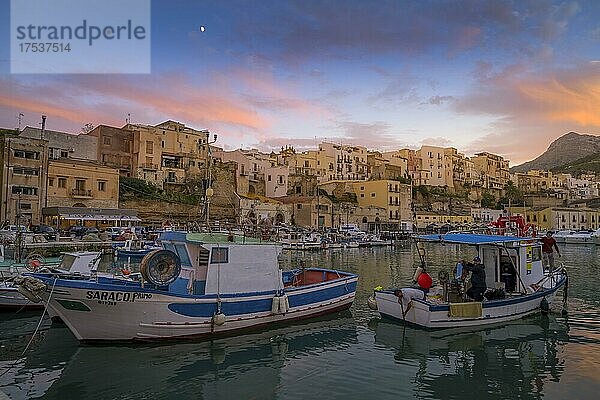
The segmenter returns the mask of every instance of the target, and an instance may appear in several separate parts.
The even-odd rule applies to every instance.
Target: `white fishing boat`
[[[316,250],[323,249],[322,243],[320,239],[316,233],[310,234],[299,232],[290,232],[283,235],[280,241],[282,245],[284,250]]]
[[[579,244],[594,244],[594,238],[593,236],[594,232],[590,231],[580,231],[564,230],[556,232],[552,235],[558,244],[564,244],[568,245]]]
[[[313,317],[349,308],[354,300],[358,275],[331,269],[310,268],[283,272],[277,264],[281,246],[271,243],[252,241],[248,238],[234,236],[197,233],[164,232],[160,239],[163,249],[146,255],[140,266],[143,280],[138,282],[101,277],[90,279],[76,279],[69,276],[59,277],[48,274],[33,274],[19,288],[29,292],[28,297],[48,304],[80,341],[145,340],[207,336]]]
[[[594,244],[599,245],[600,245],[600,228],[592,233],[592,240]]]
[[[541,244],[534,238],[488,235],[452,233],[444,235],[428,235],[415,237],[417,241],[427,242],[460,244],[474,246],[485,267],[486,285],[490,290],[485,294],[486,298],[482,301],[469,301],[461,294],[453,291],[460,286],[448,281],[448,273],[440,273],[440,284],[417,297],[415,288],[405,292],[411,294],[410,298],[402,293],[403,289],[375,290],[374,295],[369,302],[369,306],[378,310],[381,316],[427,328],[448,328],[485,325],[518,319],[540,311],[548,311],[559,289],[565,288],[562,300],[566,301],[567,272],[563,267],[553,271],[543,270]],[[421,254],[421,269],[426,269],[425,255]]]
[[[12,310],[16,309],[33,310],[44,309],[44,304],[33,302],[29,299],[19,292],[17,285],[15,285],[15,278],[21,274],[29,272],[34,270],[47,271],[54,274],[73,274],[76,276],[89,276],[96,271],[100,260],[101,252],[74,252],[70,253],[64,253],[59,264],[29,263],[27,267],[14,267],[7,269],[10,275],[2,274],[0,281],[0,310]]]

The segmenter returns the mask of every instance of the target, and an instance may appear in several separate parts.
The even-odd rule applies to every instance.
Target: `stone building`
[[[0,217],[3,223],[15,224],[18,216],[20,225],[39,224],[42,218],[42,209],[46,203],[46,183],[48,159],[48,140],[18,136],[18,131],[3,129],[0,133],[0,188],[1,208]]]
[[[484,188],[498,191],[503,189],[510,179],[509,162],[501,156],[485,152],[477,153],[471,159],[477,172],[478,172],[482,180]]]
[[[133,132],[125,129],[104,125],[99,125],[86,135],[87,136],[96,138],[97,143],[96,152],[96,159],[102,165],[112,168],[116,168],[122,176],[131,176],[133,169]]]
[[[210,133],[206,130],[196,130],[174,121],[167,121],[154,126],[138,124],[127,124],[122,129],[133,132],[132,167],[133,171],[132,176],[149,182],[161,188],[166,187],[175,188],[186,183],[186,180],[208,180]]]
[[[277,199],[287,206],[291,225],[296,225],[308,228],[319,229],[329,228],[333,227],[333,204],[328,198],[321,196],[317,197],[297,196],[285,196]]]

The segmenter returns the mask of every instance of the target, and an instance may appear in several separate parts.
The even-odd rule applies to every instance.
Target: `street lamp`
[[[212,178],[211,161],[212,161],[210,145],[215,143],[217,140],[217,134],[213,134],[213,141],[209,141],[210,133],[206,132],[206,138],[207,152],[206,150],[207,163],[206,161],[208,179],[206,185],[205,197],[206,213],[206,226],[210,232],[209,218],[210,214],[210,198],[214,195],[214,191],[212,187]]]

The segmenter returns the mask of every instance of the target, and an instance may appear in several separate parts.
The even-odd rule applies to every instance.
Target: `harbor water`
[[[568,266],[570,285],[567,317],[560,316],[560,304],[554,304],[556,312],[548,316],[539,315],[505,324],[478,329],[428,331],[380,320],[376,313],[367,307],[367,299],[377,285],[402,287],[410,284],[418,256],[414,248],[408,243],[394,247],[343,249],[318,252],[284,252],[281,256],[282,266],[287,269],[298,266],[335,268],[360,274],[355,304],[349,312],[235,336],[202,341],[98,346],[79,345],[66,326],[42,320],[38,334],[31,340],[40,319],[37,313],[0,314],[0,399],[222,399],[513,399],[597,399],[600,387],[600,246],[573,246],[561,248],[563,262]],[[450,270],[457,260],[473,256],[473,248],[448,245],[427,248],[429,270],[434,279],[440,269]]]

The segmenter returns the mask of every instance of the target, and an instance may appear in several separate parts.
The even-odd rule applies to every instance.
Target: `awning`
[[[59,214],[60,218],[67,220],[83,220],[100,221],[107,220],[114,221],[118,220],[129,221],[141,221],[141,219],[136,216],[122,215],[104,215],[82,214]]]
[[[129,209],[103,209],[79,207],[46,207],[42,209],[42,215],[51,217],[53,216],[68,220],[106,221],[142,221],[137,215],[137,211]]]

